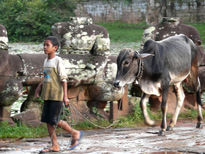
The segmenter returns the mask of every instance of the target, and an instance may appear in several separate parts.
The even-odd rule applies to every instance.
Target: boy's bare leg
[[[57,138],[55,130],[55,126],[53,126],[49,124],[47,124],[49,135],[51,139],[52,145],[53,146],[49,149],[57,152],[58,151],[60,151],[59,144],[58,146]]]
[[[74,139],[75,142],[70,146],[73,146],[77,144],[78,144],[78,140],[80,137],[80,131],[74,129],[69,126],[67,122],[61,120],[58,122],[58,126],[62,128],[68,132],[69,133],[71,133],[73,141]]]

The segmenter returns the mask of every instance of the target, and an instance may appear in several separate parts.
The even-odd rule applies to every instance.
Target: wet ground
[[[67,150],[68,144],[69,146],[70,137],[66,137],[64,133],[58,136],[58,140],[61,146],[61,153],[67,153],[82,154],[86,153],[93,154],[109,154],[132,153],[136,153],[157,154],[159,153],[164,154],[199,153],[205,153],[205,129],[195,129],[195,123],[191,122],[179,122],[179,124],[175,127],[174,131],[166,134],[166,136],[158,136],[159,127],[145,127],[125,128],[105,129],[84,131],[84,136],[79,146],[75,150],[71,151]],[[50,145],[48,136],[44,138],[28,139],[23,139],[16,141],[7,140],[0,142],[0,153],[9,154],[21,154],[38,153],[41,149]]]

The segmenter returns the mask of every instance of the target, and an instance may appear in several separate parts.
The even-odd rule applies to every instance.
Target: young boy
[[[44,76],[43,80],[38,86],[35,92],[35,97],[39,96],[40,89],[41,91],[41,96],[44,101],[44,103],[41,120],[42,122],[46,122],[47,124],[49,135],[51,139],[52,145],[50,148],[47,148],[40,151],[40,153],[47,152],[59,152],[60,148],[57,142],[57,138],[55,130],[57,126],[61,127],[72,135],[72,139],[71,144],[69,148],[71,150],[75,148],[78,144],[83,132],[73,129],[69,126],[67,122],[60,120],[60,116],[61,112],[63,109],[63,101],[67,106],[69,102],[69,101],[67,97],[67,75],[66,75],[62,60],[60,57],[56,56],[56,51],[58,50],[59,44],[57,38],[53,36],[50,36],[45,39],[44,44],[44,52],[48,57],[45,59],[43,69]]]

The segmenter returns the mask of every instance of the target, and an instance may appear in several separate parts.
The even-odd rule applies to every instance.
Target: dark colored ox
[[[163,135],[165,132],[165,130],[172,130],[176,123],[181,108],[185,97],[182,86],[182,82],[188,75],[192,73],[191,68],[193,67],[197,69],[197,48],[191,39],[182,34],[170,37],[161,41],[156,41],[150,40],[146,41],[143,48],[139,53],[135,52],[130,49],[123,49],[118,56],[117,60],[117,64],[118,68],[116,78],[114,82],[115,87],[122,87],[126,84],[130,84],[136,80],[138,83],[143,93],[141,99],[140,104],[143,114],[145,118],[145,122],[150,125],[154,125],[154,121],[151,120],[149,116],[146,108],[146,104],[149,99],[150,95],[162,96],[161,109],[162,113],[161,130],[159,131],[159,135]],[[167,128],[166,117],[168,106],[167,107],[168,90],[170,85],[174,85],[177,98],[176,110]],[[200,85],[198,75],[193,79],[193,86],[195,90],[197,95],[198,117],[197,128],[200,128],[202,125],[202,119],[200,91]],[[193,72],[196,73],[197,71]]]

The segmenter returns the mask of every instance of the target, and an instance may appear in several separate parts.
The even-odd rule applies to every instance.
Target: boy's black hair
[[[48,36],[45,40],[50,40],[53,46],[58,46],[59,49],[59,46],[60,46],[59,41],[58,41],[57,37],[54,36]],[[58,49],[57,50],[58,50]]]

